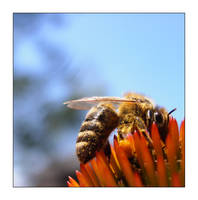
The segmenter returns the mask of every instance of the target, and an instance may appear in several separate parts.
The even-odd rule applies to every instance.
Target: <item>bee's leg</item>
[[[133,124],[135,124],[137,129],[141,132],[142,132],[145,138],[146,138],[150,145],[154,144],[153,143],[148,131],[147,130],[146,126],[144,122],[141,118],[137,117],[135,119],[135,123]]]
[[[134,124],[134,120],[132,119],[131,121],[127,121],[126,118],[123,123],[122,120],[118,127],[118,138],[117,136],[118,141],[120,141],[124,139],[128,133],[132,133],[133,131]]]
[[[108,139],[103,147],[104,152],[107,157],[109,162],[110,162],[111,152],[111,147],[109,141]]]
[[[118,129],[118,133],[117,137],[118,141],[120,141],[124,139],[122,132],[119,130]]]

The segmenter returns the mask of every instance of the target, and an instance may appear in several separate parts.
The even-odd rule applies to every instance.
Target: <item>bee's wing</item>
[[[131,99],[129,100],[125,98],[113,97],[85,97],[85,98],[74,100],[63,102],[69,107],[75,109],[83,110],[87,110],[96,105],[99,103],[103,102],[107,103],[111,103],[115,105],[117,105],[123,102],[137,102],[137,99]]]

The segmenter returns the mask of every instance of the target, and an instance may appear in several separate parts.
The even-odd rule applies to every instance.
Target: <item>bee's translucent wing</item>
[[[115,105],[119,104],[123,102],[137,102],[137,99],[131,99],[129,100],[125,98],[113,97],[85,97],[85,98],[74,100],[63,102],[69,107],[75,109],[83,110],[87,110],[96,105],[99,103],[103,102],[107,103],[111,103]]]

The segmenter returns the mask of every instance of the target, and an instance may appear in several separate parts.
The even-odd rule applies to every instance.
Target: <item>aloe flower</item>
[[[135,132],[126,136],[122,141],[118,141],[116,136],[114,136],[113,144],[111,147],[111,156],[110,161],[106,158],[103,151],[96,152],[96,157],[87,163],[85,164],[80,164],[80,171],[76,171],[78,181],[76,181],[70,177],[66,184],[70,187],[116,187],[131,186],[135,187],[154,186],[174,186],[181,187],[185,185],[185,123],[183,119],[179,131],[177,121],[172,117],[169,122],[169,131],[165,143],[160,138],[157,126],[153,123],[150,135],[153,143],[149,144],[141,132]]]

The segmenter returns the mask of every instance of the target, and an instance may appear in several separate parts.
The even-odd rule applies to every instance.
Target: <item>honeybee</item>
[[[108,155],[110,150],[108,139],[111,132],[116,128],[118,129],[118,137],[121,141],[127,133],[133,133],[137,129],[143,133],[144,133],[148,141],[152,142],[149,133],[151,130],[151,126],[154,121],[157,126],[162,140],[165,141],[168,130],[169,115],[176,109],[174,109],[168,113],[165,108],[157,106],[148,98],[142,95],[134,93],[126,93],[123,98],[117,97],[90,97],[64,102],[68,107],[75,109],[86,110],[90,109],[86,116],[84,121],[81,126],[77,139],[76,144],[76,151],[78,158],[81,163],[85,163],[95,157],[96,151],[99,151],[103,148]]]

